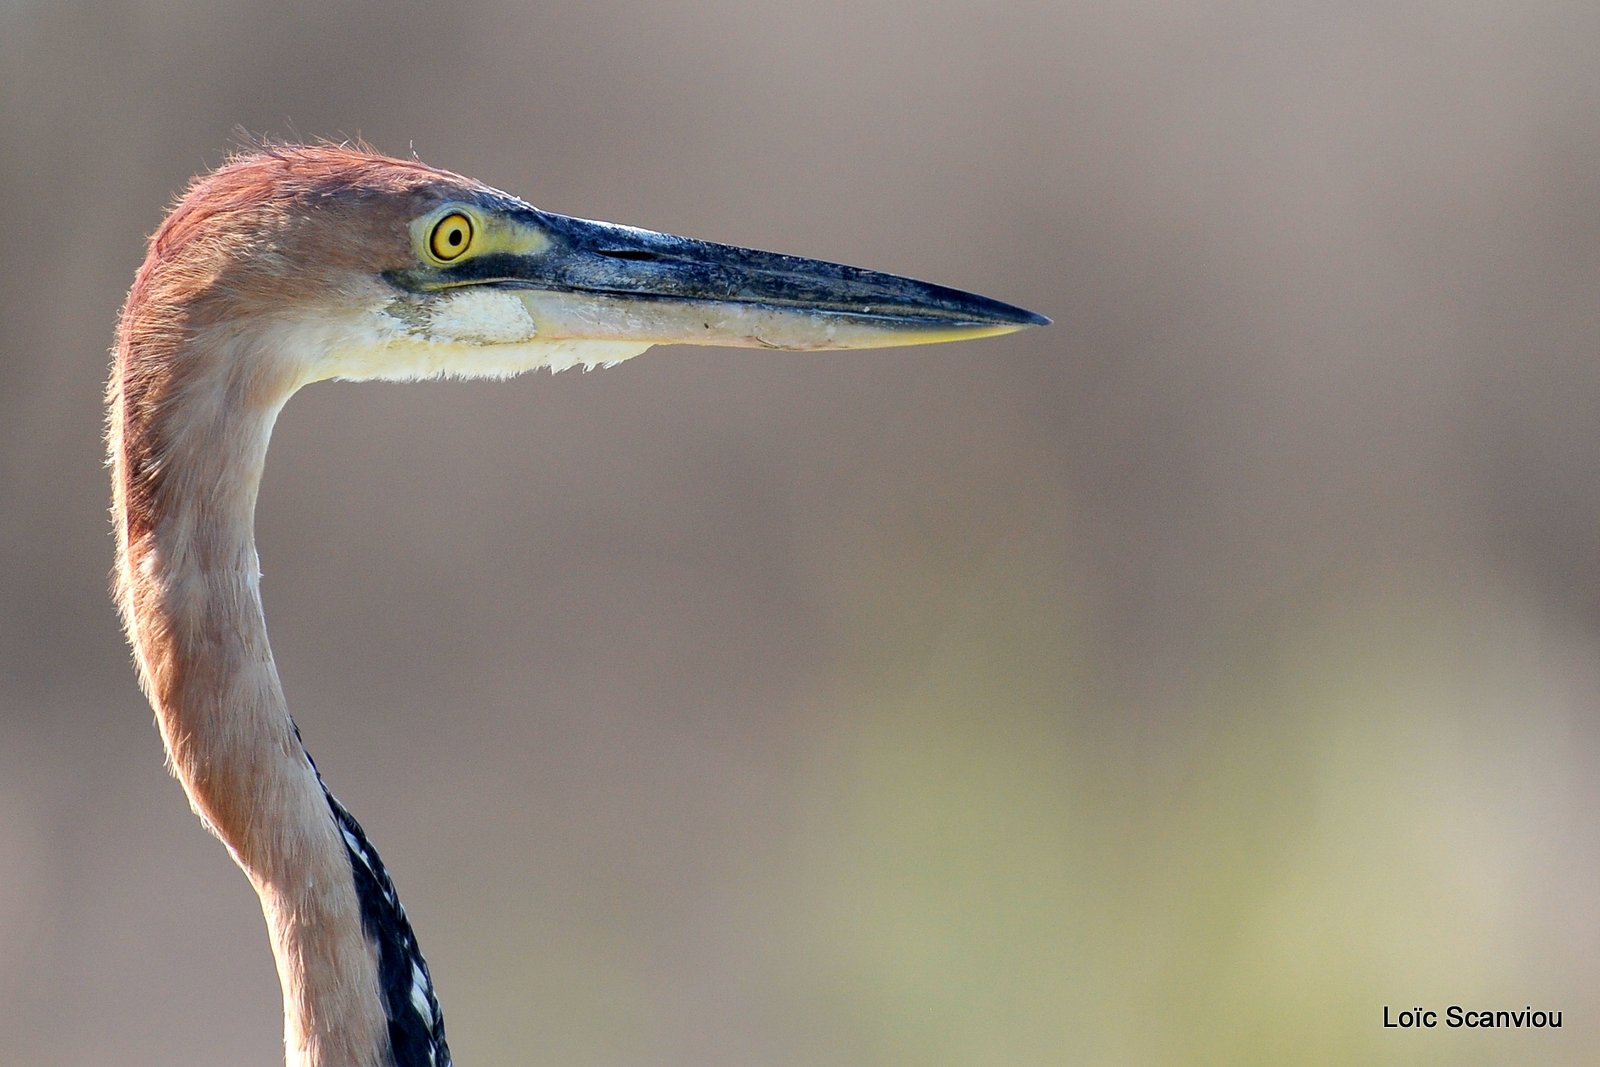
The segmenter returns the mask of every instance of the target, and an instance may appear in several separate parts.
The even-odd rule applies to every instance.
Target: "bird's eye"
[[[436,223],[429,238],[429,251],[440,262],[449,262],[459,258],[466,252],[471,243],[473,235],[472,221],[464,214],[454,211]]]

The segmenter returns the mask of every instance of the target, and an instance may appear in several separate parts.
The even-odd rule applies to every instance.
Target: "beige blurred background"
[[[0,999],[0,1064],[279,1064],[278,988],[253,894],[170,780],[104,590],[111,552],[99,434],[106,351],[122,295],[169,197],[246,131],[366,139],[511,189],[552,210],[872,266],[976,290],[1053,315],[1053,327],[986,342],[843,356],[665,348],[611,371],[484,384],[316,385],[279,422],[259,516],[268,612],[290,703],[326,776],[381,846],[427,949],[462,1065],[1582,1064],[1600,1059],[1600,724],[1600,10],[1583,4],[914,3],[233,3],[3,1],[0,10]],[[1384,1031],[1383,1006],[1563,1009],[1560,1032]]]

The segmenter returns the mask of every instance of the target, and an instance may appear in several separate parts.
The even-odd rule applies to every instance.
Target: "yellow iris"
[[[442,262],[449,262],[459,258],[469,249],[473,235],[473,223],[465,214],[457,212],[443,217],[434,227],[429,238],[429,250],[436,259]]]

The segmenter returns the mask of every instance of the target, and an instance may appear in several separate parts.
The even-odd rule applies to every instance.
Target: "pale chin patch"
[[[436,378],[506,378],[543,367],[556,372],[578,366],[588,369],[616,364],[647,350],[651,342],[630,340],[544,339],[527,306],[512,293],[472,288],[423,302],[388,299],[360,311],[278,321],[263,340],[269,348],[301,361],[300,384],[327,379],[409,381]]]
[[[512,344],[533,340],[538,334],[537,327],[525,304],[512,293],[482,288],[470,288],[448,294],[433,302],[428,310],[426,334],[437,341],[476,344]]]
[[[644,343],[577,339],[548,340],[539,338],[539,329],[525,301],[513,293],[479,287],[449,293],[429,304],[424,324],[410,327],[409,332],[430,347],[418,376],[507,377],[532,369],[547,368],[553,373],[581,365],[586,370],[615,364],[640,353],[650,346]],[[410,370],[400,370],[401,375],[414,376]]]

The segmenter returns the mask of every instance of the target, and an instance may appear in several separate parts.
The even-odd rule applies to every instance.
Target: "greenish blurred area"
[[[572,213],[916,275],[1038,309],[1056,325],[991,341],[845,356],[662,349],[610,371],[495,383],[310,387],[279,420],[258,518],[270,626],[291,706],[320,767],[383,852],[429,955],[460,1063],[627,1065],[1591,1064],[1599,1060],[1600,455],[1594,430],[1600,399],[1600,9],[1552,2],[1380,7],[1174,3],[622,3],[11,3],[0,12],[0,516],[0,1065],[280,1063],[278,987],[253,894],[170,782],[109,603],[100,394],[116,311],[164,203],[247,132],[369,139]],[[1386,1030],[1384,1011],[1562,1010],[1560,1031]]]
[[[1011,558],[966,575],[936,609],[942,631],[889,684],[867,685],[831,707],[834,731],[804,778],[814,796],[792,882],[804,921],[796,994],[850,1020],[810,1051],[809,1063],[1583,1063],[1592,960],[1569,936],[1590,883],[1571,851],[1593,794],[1593,764],[1572,744],[1587,728],[1585,711],[1550,682],[1538,643],[1524,633],[1485,633],[1475,603],[1373,592],[1356,603],[1309,603],[1274,632],[1245,635],[1226,664],[1148,721],[1096,683],[1057,615],[1040,610],[1035,575]],[[1383,1031],[1380,1007],[1524,1008],[1567,1008],[1563,1031],[1499,1033]]]

